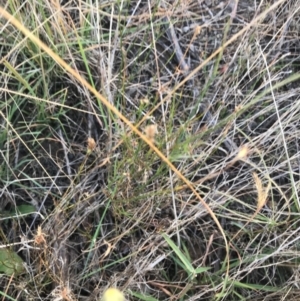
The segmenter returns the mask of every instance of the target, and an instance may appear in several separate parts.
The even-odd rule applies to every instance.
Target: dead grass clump
[[[121,3],[57,2],[46,1],[42,4],[28,0],[24,2],[15,1],[4,7],[23,27],[13,26],[2,9],[0,21],[2,26],[0,105],[0,199],[1,247],[24,264],[22,272],[1,269],[0,293],[6,300],[99,300],[108,287],[119,287],[129,300],[297,300],[299,273],[299,138],[299,50],[300,0],[276,0],[270,4],[245,1],[180,1],[176,4],[156,1],[126,1]],[[31,32],[49,47],[49,51],[37,41],[33,42]]]

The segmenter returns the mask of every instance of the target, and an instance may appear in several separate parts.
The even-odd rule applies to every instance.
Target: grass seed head
[[[34,241],[36,245],[46,244],[46,240],[45,238],[46,234],[42,232],[42,230],[40,224],[37,229],[37,233],[34,238]]]
[[[240,149],[237,155],[236,159],[238,160],[242,160],[246,159],[249,153],[249,149],[247,145],[243,145]]]
[[[155,124],[150,125],[146,126],[145,130],[145,134],[148,139],[153,143],[155,143],[155,135],[156,135],[158,131],[157,129],[157,125]]]
[[[94,151],[96,147],[96,143],[94,139],[89,137],[87,140],[88,146],[87,145],[87,150],[88,154]]]
[[[255,172],[254,171],[253,176],[254,181],[257,191],[257,206],[258,210],[262,210],[261,209],[266,203],[269,191],[271,187],[271,183],[269,180],[269,183],[267,187],[263,187],[262,181],[261,180]]]

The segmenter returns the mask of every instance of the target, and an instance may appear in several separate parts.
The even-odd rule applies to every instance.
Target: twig
[[[185,62],[184,56],[179,44],[174,28],[172,24],[168,18],[166,17],[164,18],[166,22],[169,22],[169,26],[167,30],[167,34],[169,38],[170,38],[174,45],[174,48],[177,59],[180,67],[185,73],[190,70],[190,69],[189,65]]]

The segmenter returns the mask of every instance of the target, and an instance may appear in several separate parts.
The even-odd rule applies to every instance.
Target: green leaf
[[[0,248],[0,272],[1,272],[9,276],[15,274],[17,275],[23,273],[25,270],[22,258],[14,252],[6,248],[2,248],[1,250]]]
[[[4,300],[9,299],[7,300],[18,301],[5,293],[1,291],[0,290],[0,295],[1,295],[7,299]]]
[[[174,243],[166,234],[162,233],[163,238],[166,240],[169,245],[173,250],[179,258],[184,265],[185,267],[188,271],[189,272],[193,274],[196,274],[196,272],[192,265],[186,257]]]
[[[34,206],[32,205],[27,204],[23,204],[23,205],[16,206],[18,207],[16,208],[18,213],[21,214],[31,214],[36,212],[36,210]]]
[[[33,205],[23,204],[24,205],[15,206],[17,207],[12,210],[8,211],[2,211],[0,215],[2,217],[12,217],[10,218],[16,217],[19,215],[27,215],[35,213],[36,211],[35,207]]]
[[[148,301],[158,301],[157,299],[151,296],[143,295],[139,293],[131,291],[131,293],[130,291],[131,295],[141,300]]]
[[[210,267],[198,267],[200,268],[196,268],[195,271],[198,275],[199,274],[207,271],[211,269]]]
[[[279,287],[268,286],[266,285],[252,284],[244,283],[237,281],[233,281],[233,285],[234,285],[241,288],[248,289],[264,291],[269,292],[277,292],[279,288]]]

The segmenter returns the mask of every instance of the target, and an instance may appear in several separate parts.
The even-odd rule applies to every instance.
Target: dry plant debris
[[[91,301],[96,300],[113,301],[125,299],[122,292],[132,300],[260,300],[300,300],[299,280],[300,210],[299,192],[300,82],[300,0],[240,1],[203,0],[195,1],[102,1],[14,1],[4,4],[4,9],[76,71],[122,115],[116,116],[77,78],[33,42],[1,14],[0,79],[0,243],[8,256],[17,255],[23,267],[21,273],[3,272],[0,278],[0,293],[5,300],[66,300]],[[126,124],[124,116],[156,147],[160,150],[194,188],[195,194],[170,169]],[[217,227],[205,206],[209,206],[221,227]],[[224,236],[231,243],[227,253]],[[198,193],[203,202],[194,196]]]
[[[88,154],[89,153],[93,152],[96,148],[96,143],[94,139],[89,137],[87,141],[88,144],[87,148],[88,150]]]
[[[37,232],[34,238],[34,243],[37,245],[46,244],[47,242],[46,243],[46,238],[44,237],[48,236],[46,234],[42,232],[42,229],[40,225],[38,225]]]
[[[157,125],[155,124],[150,125],[146,126],[145,130],[145,134],[147,138],[148,139],[153,143],[155,143],[155,137],[158,132]]]

